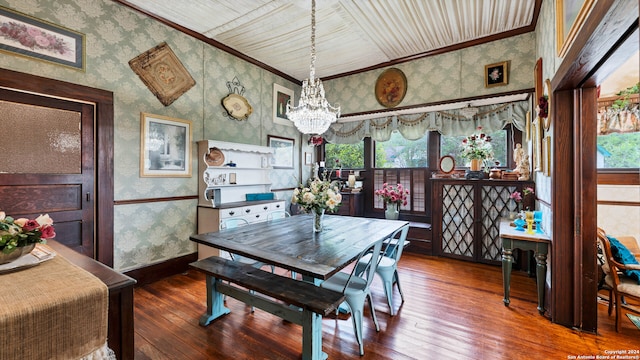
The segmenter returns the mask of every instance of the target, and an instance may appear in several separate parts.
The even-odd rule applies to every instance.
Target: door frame
[[[615,69],[624,63],[631,53],[630,41],[638,41],[638,5],[632,1],[598,0],[552,79],[553,123],[551,192],[553,220],[551,315],[552,321],[570,327],[575,327],[590,332],[597,332],[597,263],[596,258],[597,202],[596,133],[597,113],[597,86]]]
[[[95,140],[95,226],[94,233],[95,259],[108,266],[113,267],[113,254],[114,188],[113,181],[114,133],[113,92],[89,87],[0,68],[0,86],[11,90],[29,92],[44,96],[63,98],[68,100],[95,104],[95,118],[94,122]]]

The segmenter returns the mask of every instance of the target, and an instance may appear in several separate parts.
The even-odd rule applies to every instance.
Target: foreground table
[[[96,277],[72,264],[58,253],[53,259],[43,262],[36,266],[0,275],[0,319],[0,359],[38,360],[43,359],[78,359],[91,354],[93,359],[99,359],[107,355],[107,326],[108,292],[107,286]]]
[[[510,221],[503,218],[500,222],[500,236],[502,240],[502,268],[503,274],[504,296],[503,302],[505,306],[509,305],[510,278],[512,267],[513,258],[512,253],[514,249],[529,250],[533,250],[536,261],[536,275],[537,287],[538,305],[537,309],[541,314],[544,313],[544,296],[547,266],[546,261],[551,238],[545,234],[529,234],[525,231],[518,231],[510,225]]]
[[[312,224],[313,218],[308,215],[298,215],[292,217],[223,230],[216,232],[190,236],[192,241],[251,258],[272,265],[302,274],[303,279],[318,284],[335,274],[355,260],[362,251],[377,241],[388,238],[398,229],[409,223],[404,221],[387,220],[342,216],[325,216],[323,231],[319,233],[314,233]],[[226,293],[248,304],[255,305],[270,311],[274,305],[260,296],[247,292],[241,292],[224,284],[213,276],[207,276],[207,311],[200,319],[200,325],[206,325],[231,311],[223,305],[222,294]],[[309,316],[304,319],[295,320],[298,310],[288,311],[280,309],[273,313],[303,326],[303,350],[302,359],[327,359],[321,348],[322,338],[321,333],[322,317],[319,313],[307,312]],[[294,280],[282,278],[282,282]],[[235,279],[225,278],[233,283]],[[250,278],[255,280],[256,275]]]

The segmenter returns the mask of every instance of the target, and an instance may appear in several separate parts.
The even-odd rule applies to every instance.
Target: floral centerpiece
[[[394,186],[384,182],[382,188],[375,190],[374,194],[382,199],[388,209],[385,212],[385,217],[388,219],[397,219],[399,211],[400,206],[404,206],[408,203],[407,199],[409,195],[409,190],[404,188],[400,183]]]
[[[29,252],[38,243],[45,242],[45,239],[50,239],[55,237],[55,230],[53,226],[53,220],[47,215],[41,215],[35,219],[20,218],[18,219],[8,216],[2,211],[0,211],[0,263],[9,262]],[[21,248],[30,249],[25,253],[18,251]]]
[[[322,219],[325,211],[335,212],[341,204],[342,197],[338,186],[333,184],[326,180],[321,180],[317,178],[308,182],[307,186],[300,186],[294,190],[291,202],[298,205],[303,208],[305,212],[314,214],[314,229],[317,233],[322,230]]]
[[[487,170],[489,166],[487,162],[493,159],[494,155],[493,149],[491,143],[491,137],[481,132],[483,128],[479,126],[477,129],[478,132],[464,138],[461,145],[461,157],[471,160],[471,171],[478,171],[480,163],[485,163],[485,167]]]

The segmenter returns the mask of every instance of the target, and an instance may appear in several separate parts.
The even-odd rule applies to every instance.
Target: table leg
[[[543,252],[536,252],[535,256],[536,260],[536,276],[538,300],[538,305],[537,309],[542,315],[544,312],[544,297],[546,277],[546,273],[547,267],[546,263],[547,255],[546,250]]]
[[[224,306],[224,295],[217,290],[217,285],[221,280],[209,275],[206,275],[206,279],[207,305],[207,309],[206,313],[202,315],[199,321],[200,325],[207,326],[209,323],[217,318],[230,313],[230,310]]]
[[[503,243],[502,260],[503,283],[504,289],[504,297],[503,301],[505,306],[509,306],[510,302],[509,298],[510,286],[510,274],[511,276],[513,258],[512,253],[512,249],[509,247],[508,249]]]
[[[303,311],[302,327],[303,331],[302,348],[302,360],[323,360],[328,358],[328,355],[322,351],[322,316],[310,311]]]

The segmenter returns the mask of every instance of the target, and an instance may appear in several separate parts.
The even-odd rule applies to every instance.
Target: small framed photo
[[[85,35],[81,33],[41,20],[32,17],[0,6],[0,23],[6,31],[0,32],[0,50],[16,55],[28,57],[49,62],[79,70],[85,71]]]
[[[141,139],[140,172],[140,177],[191,177],[191,154],[192,132],[190,121],[145,113],[141,113]]]
[[[274,83],[273,86],[273,122],[282,125],[293,126],[293,122],[289,120],[286,114],[287,103],[289,103],[293,106],[295,106],[294,97],[294,91]]]
[[[485,65],[485,87],[488,88],[496,86],[508,85],[508,60],[503,62],[493,64]]]
[[[312,154],[309,152],[305,152],[304,155],[305,155],[304,160],[305,165],[311,165],[312,163]]]
[[[291,139],[268,135],[268,146],[272,148],[274,152],[274,156],[272,158],[272,168],[293,168],[294,160],[294,145],[295,143],[294,139]]]
[[[236,173],[229,173],[229,184],[237,184],[237,182]]]

